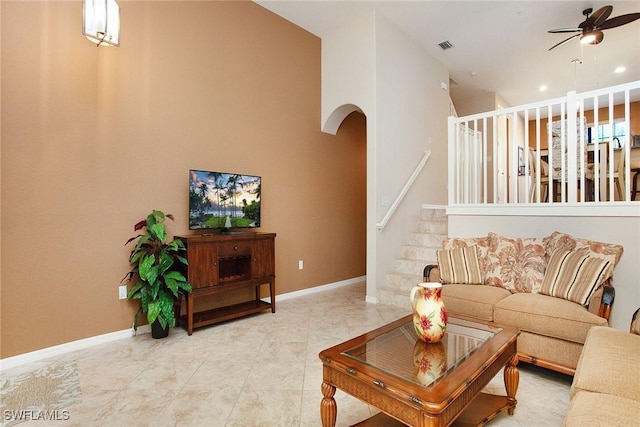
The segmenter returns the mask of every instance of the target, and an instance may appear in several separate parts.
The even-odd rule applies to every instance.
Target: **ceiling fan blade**
[[[613,7],[609,5],[603,7],[599,9],[590,16],[588,20],[593,20],[593,27],[597,28],[600,25],[605,22],[612,12]]]
[[[579,32],[583,30],[579,28],[578,28],[561,28],[557,29],[549,30],[548,33],[566,33]]]
[[[601,30],[604,30],[617,27],[623,25],[627,24],[636,20],[640,18],[640,13],[634,13],[630,14],[621,15],[604,21],[600,26],[596,27]]]
[[[575,38],[580,36],[580,34],[576,34],[560,42],[548,49],[548,51],[549,51],[566,43]]]
[[[611,13],[613,8],[612,6],[604,6],[589,16],[586,20],[579,24],[579,27],[583,29],[586,28],[588,29],[596,27],[596,23],[603,23],[608,17]],[[582,13],[586,13],[590,10],[586,10]]]

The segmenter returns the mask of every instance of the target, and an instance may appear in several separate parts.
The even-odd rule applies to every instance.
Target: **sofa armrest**
[[[614,301],[615,295],[615,291],[614,287],[606,283],[603,287],[603,293],[598,312],[598,316],[604,318],[608,321],[610,317],[612,305]]]
[[[639,312],[640,314],[640,308],[639,308],[633,313],[632,318],[630,325],[630,333],[640,335],[640,317]]]
[[[438,266],[437,264],[430,264],[426,266],[425,267],[423,271],[423,282],[436,282],[440,281],[440,276]]]

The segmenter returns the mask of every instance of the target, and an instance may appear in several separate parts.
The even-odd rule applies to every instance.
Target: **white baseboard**
[[[133,329],[126,329],[83,339],[62,344],[2,359],[0,359],[0,372],[9,369],[29,363],[51,358],[71,352],[130,337],[134,335]],[[150,325],[143,325],[138,327],[137,334],[150,333]]]
[[[290,299],[302,296],[311,295],[320,292],[322,292],[366,281],[366,276],[362,276],[354,278],[345,280],[328,284],[300,290],[291,292],[285,294],[277,295],[277,301],[281,301]],[[270,302],[271,298],[267,297],[268,298],[263,298],[263,301]]]
[[[75,351],[133,336],[134,334],[133,329],[127,329],[70,342],[10,357],[4,359],[0,359],[0,372],[9,369],[30,363],[54,357]],[[283,294],[277,296],[277,301],[281,301],[307,295],[309,295],[358,283],[366,280],[366,276],[358,277],[328,284]],[[137,334],[150,333],[150,325],[143,325],[138,328]],[[366,301],[371,303],[368,296]],[[265,301],[270,301],[270,298],[266,298]]]

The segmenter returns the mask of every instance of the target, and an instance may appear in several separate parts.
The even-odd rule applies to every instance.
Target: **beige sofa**
[[[449,316],[475,319],[501,325],[518,327],[522,332],[518,340],[518,355],[520,360],[570,375],[574,374],[588,331],[594,326],[607,326],[614,295],[612,284],[613,272],[623,253],[623,246],[581,239],[559,232],[555,232],[543,238],[522,238],[502,236],[492,233],[485,237],[445,239],[443,249],[438,251],[438,265],[427,265],[424,270],[424,281],[440,281],[445,284],[442,295]]]
[[[567,427],[602,426],[632,426],[640,424],[640,340],[638,322],[632,322],[631,330],[635,334],[604,327],[594,327],[588,333],[576,371],[570,392],[571,400],[563,425]],[[636,323],[635,331],[633,323]]]

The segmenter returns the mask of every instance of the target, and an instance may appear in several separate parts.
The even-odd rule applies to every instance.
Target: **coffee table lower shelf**
[[[509,408],[509,404],[506,396],[502,396],[485,393],[480,393],[451,425],[453,427],[470,427],[483,426],[504,410]],[[404,427],[405,424],[380,411],[379,413],[359,423],[352,426],[354,427]]]

